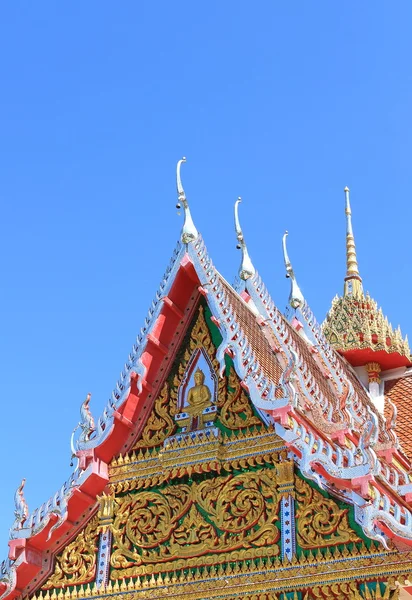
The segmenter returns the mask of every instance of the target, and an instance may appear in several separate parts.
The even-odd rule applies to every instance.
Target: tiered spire
[[[352,226],[351,211],[349,193],[349,187],[344,187],[345,199],[346,227],[346,246],[347,270],[344,287],[344,297],[351,296],[355,298],[359,298],[363,296],[362,280],[359,273],[355,244]]]
[[[409,365],[411,362],[410,351],[407,338],[403,339],[399,328],[394,330],[376,303],[369,295],[364,293],[358,266],[355,243],[353,234],[349,193],[349,188],[345,186],[346,242],[346,250],[347,270],[345,278],[343,297],[336,297],[323,325],[323,331],[329,342],[355,366],[361,366],[371,364],[377,365],[382,370]]]

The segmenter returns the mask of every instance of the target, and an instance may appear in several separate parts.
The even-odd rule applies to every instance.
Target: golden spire
[[[345,197],[346,229],[346,243],[347,271],[344,286],[344,297],[350,296],[355,298],[359,298],[363,297],[363,293],[362,280],[360,276],[358,267],[354,237],[352,227],[350,202],[349,197],[349,187],[344,187]]]

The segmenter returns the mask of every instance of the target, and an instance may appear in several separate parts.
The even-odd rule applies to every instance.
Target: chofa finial
[[[282,242],[283,248],[284,259],[286,271],[286,277],[291,279],[291,289],[289,297],[289,303],[292,308],[296,309],[303,305],[305,301],[302,293],[297,283],[291,263],[287,252],[286,241],[288,235],[288,231],[285,231]]]
[[[184,223],[181,234],[181,238],[182,242],[186,244],[191,242],[198,238],[198,232],[193,222],[187,200],[182,184],[180,172],[182,163],[186,163],[186,156],[177,162],[177,170],[176,177],[178,197],[178,202],[176,206],[179,210],[183,204],[185,218]]]
[[[362,296],[363,294],[362,280],[360,276],[357,260],[355,243],[352,226],[351,211],[349,192],[347,185],[344,189],[345,197],[346,230],[346,247],[347,269],[344,286],[344,296],[352,296],[358,298]]]
[[[242,230],[240,225],[238,213],[238,207],[241,201],[242,201],[240,197],[236,201],[234,207],[235,229],[237,237],[238,243],[237,248],[242,250],[242,257],[241,264],[239,270],[239,277],[243,280],[247,280],[255,274],[255,270],[248,253]]]

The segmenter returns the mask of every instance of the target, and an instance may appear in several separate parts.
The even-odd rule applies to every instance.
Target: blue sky
[[[300,286],[321,322],[335,294],[342,291],[345,268],[344,185],[350,186],[354,229],[363,282],[393,324],[412,334],[410,258],[412,104],[411,35],[412,4],[407,0],[395,2],[279,2],[270,0],[259,2],[147,2],[90,0],[86,3],[20,1],[0,5],[0,187],[1,209],[0,264],[2,273],[0,359],[2,402],[0,526],[1,555],[6,557],[8,530],[13,520],[13,494],[23,475],[27,478],[26,495],[31,510],[51,496],[70,474],[70,436],[86,393],[92,392],[91,411],[99,414],[116,382],[178,238],[182,220],[176,215],[175,164],[183,154],[189,158],[181,173],[194,218],[217,267],[230,282],[234,279],[239,261],[233,229],[233,202],[242,195],[241,218],[250,253],[280,309],[285,307],[289,291],[282,262],[281,235],[289,229],[289,251]]]

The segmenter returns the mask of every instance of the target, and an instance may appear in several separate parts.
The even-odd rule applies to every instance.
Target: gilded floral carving
[[[172,416],[176,406],[176,395],[170,393],[168,384],[166,381],[161,392],[155,401],[154,407],[150,415],[139,441],[135,444],[134,449],[143,448],[149,448],[159,446],[164,440],[175,432],[176,428],[176,424]]]
[[[116,501],[118,506],[113,525],[113,549],[111,563],[119,578],[123,575],[121,570],[134,565],[153,564],[190,557],[202,556],[206,553],[225,553],[247,548],[272,547],[272,554],[278,554],[279,530],[277,526],[278,516],[278,496],[276,490],[276,475],[274,469],[262,469],[258,471],[236,475],[218,476],[199,482],[192,482],[190,486],[186,484],[170,485],[164,489],[138,492],[126,495]]]
[[[239,380],[232,366],[229,373],[228,390],[226,395],[221,398],[220,421],[223,425],[229,429],[237,429],[245,427],[250,427],[254,425],[261,425],[260,419],[254,415],[250,400],[241,386]]]
[[[344,543],[361,541],[357,535],[351,528],[348,521],[348,509],[340,509],[336,502],[323,496],[320,492],[313,488],[305,481],[299,477],[295,477],[295,488],[297,504],[296,514],[297,530],[297,539],[299,546],[306,549],[308,548],[325,547]]]
[[[44,589],[58,588],[81,583],[86,583],[93,580],[95,575],[97,546],[99,527],[99,518],[96,514],[86,526],[68,546],[64,549],[62,553],[56,557],[54,571],[52,575],[42,587]]]

